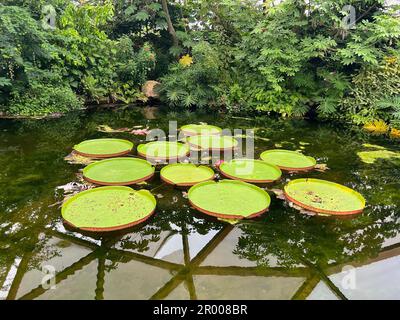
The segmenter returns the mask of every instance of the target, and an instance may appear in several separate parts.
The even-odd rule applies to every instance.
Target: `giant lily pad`
[[[209,215],[225,219],[235,219],[252,218],[260,215],[268,210],[271,200],[269,194],[264,190],[258,187],[241,181],[229,180],[222,180],[218,182],[212,181],[203,182],[191,187],[188,193],[188,197],[190,202],[193,207],[202,212]]]
[[[165,141],[156,141],[145,144],[140,144],[137,149],[139,155],[148,159],[155,160],[162,160],[177,159],[182,158],[188,155],[190,151],[188,146],[182,143]]]
[[[182,126],[181,129],[182,133],[186,135],[186,136],[205,135],[216,135],[221,134],[222,130],[222,129],[216,126],[203,124],[190,124],[188,125]]]
[[[284,188],[285,197],[290,201],[299,206],[308,210],[319,213],[335,215],[347,215],[361,213],[365,207],[365,199],[357,192],[345,186],[335,183],[323,180],[315,179],[298,179],[290,182]]]
[[[116,157],[128,154],[133,149],[133,143],[129,141],[120,139],[94,139],[84,141],[74,146],[74,150],[79,154],[86,157],[93,158],[105,158]]]
[[[228,162],[222,163],[219,168],[222,174],[228,178],[245,181],[245,182],[260,183],[267,183],[272,182],[277,180],[281,178],[282,173],[280,169],[276,166],[260,160],[246,159],[235,159]]]
[[[84,191],[72,197],[65,202],[62,207],[62,216],[65,221],[72,226],[82,230],[100,232],[113,231],[128,228],[143,222],[153,214],[156,206],[156,201],[153,195],[149,191],[145,190],[136,191],[128,187],[114,186],[109,187],[102,187]]]
[[[238,141],[232,137],[228,136],[203,135],[198,135],[196,136],[190,136],[187,140],[190,146],[198,149],[207,150],[228,150],[236,148],[238,145]]]
[[[161,179],[167,183],[179,186],[191,186],[201,182],[207,181],[213,179],[215,174],[211,168],[204,166],[197,166],[192,164],[175,163],[177,164],[171,164],[163,168],[160,173]]]
[[[150,163],[143,159],[131,158],[114,158],[112,159],[108,159],[93,163],[87,166],[83,171],[83,175],[86,180],[90,182],[102,185],[130,185],[150,179],[154,174],[155,169]]]
[[[294,151],[279,149],[275,149],[273,150],[268,150],[263,152],[260,156],[262,160],[268,163],[273,164],[279,167],[280,169],[288,171],[306,171],[314,169],[317,163],[315,159],[311,157],[306,156],[301,153]]]

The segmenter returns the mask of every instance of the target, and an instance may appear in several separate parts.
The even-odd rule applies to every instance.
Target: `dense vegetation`
[[[200,108],[243,114],[270,113],[291,117],[309,116],[368,125],[372,131],[400,133],[400,90],[400,21],[397,6],[387,7],[383,0],[312,0],[259,1],[249,0],[188,0],[184,1],[114,0],[76,2],[65,0],[2,0],[0,7],[0,103],[2,114],[30,116],[64,112],[82,107],[86,103],[115,102],[129,103],[145,99],[140,89],[146,80],[158,80],[161,84],[157,89],[163,102],[177,110]],[[351,21],[346,5],[354,6],[356,21]]]

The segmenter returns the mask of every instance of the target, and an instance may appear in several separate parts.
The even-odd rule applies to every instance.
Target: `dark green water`
[[[0,289],[3,298],[16,299],[190,299],[264,299],[379,298],[400,299],[400,160],[378,160],[372,164],[363,163],[356,152],[372,150],[362,144],[376,144],[396,152],[400,150],[400,144],[381,137],[373,137],[361,131],[325,124],[264,118],[246,119],[217,118],[198,114],[167,114],[149,109],[127,108],[76,113],[59,119],[35,121],[17,120],[0,120]],[[291,179],[308,176],[334,181],[356,189],[367,199],[368,206],[364,213],[353,218],[317,217],[302,215],[274,196],[271,210],[259,218],[233,225],[211,219],[191,209],[181,191],[164,185],[152,192],[159,198],[156,215],[143,225],[122,233],[116,233],[103,237],[66,230],[62,223],[59,206],[50,206],[63,198],[56,187],[76,180],[76,174],[83,166],[67,164],[63,159],[75,144],[86,139],[104,137],[126,138],[138,145],[143,137],[122,133],[110,134],[97,132],[97,126],[103,124],[116,128],[140,125],[167,130],[169,120],[178,120],[178,126],[201,121],[227,128],[256,129],[256,156],[265,150],[277,146],[295,150],[302,149],[321,163],[327,163],[330,171],[296,175],[285,175],[281,182],[273,187],[281,187]],[[46,290],[42,286],[44,265],[56,270],[55,289]],[[161,184],[158,177],[144,187],[151,190]]]

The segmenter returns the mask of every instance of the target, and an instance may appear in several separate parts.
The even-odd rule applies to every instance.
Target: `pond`
[[[151,108],[129,107],[112,109],[102,108],[74,113],[58,119],[38,120],[0,120],[0,127],[0,289],[1,299],[373,299],[400,299],[400,158],[379,156],[400,152],[400,143],[370,135],[358,129],[301,120],[282,120],[271,118],[241,118],[193,113],[173,113]],[[177,120],[179,125],[204,122],[225,128],[256,129],[255,156],[268,149],[279,148],[302,151],[330,167],[327,171],[285,175],[273,188],[281,188],[289,181],[299,177],[319,178],[343,184],[360,192],[367,199],[367,207],[362,214],[349,218],[342,218],[304,215],[273,195],[270,211],[255,219],[242,221],[234,225],[208,217],[192,209],[183,191],[161,183],[158,175],[147,184],[134,187],[152,190],[158,201],[156,214],[145,223],[128,230],[100,237],[93,234],[85,234],[66,228],[62,221],[59,203],[63,198],[63,192],[56,187],[77,180],[76,174],[84,166],[68,164],[64,159],[74,145],[86,139],[108,137],[129,139],[137,146],[146,137],[123,133],[98,132],[97,127],[104,124],[114,128],[139,126],[168,130],[168,120]]]

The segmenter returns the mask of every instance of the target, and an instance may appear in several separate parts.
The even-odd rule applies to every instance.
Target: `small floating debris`
[[[274,149],[265,151],[260,155],[261,159],[266,162],[278,166],[281,170],[297,172],[298,171],[309,171],[314,169],[317,164],[316,160],[299,152],[289,150],[279,149]]]
[[[124,128],[114,129],[107,125],[99,125],[96,130],[105,133],[118,133],[125,132],[129,132],[133,129],[128,128]]]
[[[218,135],[222,133],[222,129],[219,127],[211,125],[205,124],[191,124],[183,126],[180,129],[183,134],[187,136],[206,135]]]
[[[251,183],[268,183],[276,181],[280,179],[282,175],[281,170],[276,166],[260,160],[246,159],[235,159],[228,162],[223,162],[219,167],[222,174],[226,177],[231,179],[240,180]]]
[[[62,216],[65,222],[75,228],[87,231],[100,232],[105,232],[125,229],[141,223],[148,219],[154,212],[156,205],[156,200],[152,194],[146,190],[142,190],[136,191],[128,187],[114,186],[109,187],[101,187],[82,192],[72,197],[65,202],[62,207]]]
[[[160,161],[164,161],[174,159],[180,159],[185,157],[189,155],[190,151],[189,147],[185,144],[177,142],[165,141],[155,141],[145,144],[140,144],[137,149],[140,156],[145,158],[149,160]]]
[[[71,164],[88,165],[96,161],[94,159],[86,157],[80,155],[74,151],[64,158],[64,160]]]
[[[232,150],[237,148],[238,144],[237,140],[230,136],[216,136],[198,135],[196,136],[190,136],[187,140],[191,148],[199,150],[214,150],[221,151]]]
[[[365,209],[366,202],[362,195],[352,189],[342,185],[328,181],[316,179],[298,179],[290,182],[285,186],[284,191],[285,198],[289,201],[302,208],[307,210],[321,214],[338,215],[349,215],[361,213]]]
[[[143,159],[133,158],[114,158],[100,161],[91,164],[83,169],[83,177],[89,182],[101,185],[130,185],[146,181],[154,175],[155,168],[149,162]]]
[[[267,211],[271,203],[271,199],[268,193],[264,190],[258,187],[241,181],[233,180],[222,180],[218,182],[210,181],[197,184],[189,189],[188,196],[190,204],[199,211],[218,218],[227,219],[247,219],[256,217]]]
[[[92,158],[105,158],[116,157],[124,155],[130,153],[133,148],[133,143],[127,140],[117,139],[94,139],[84,141],[74,146],[75,152],[82,156]]]
[[[215,174],[213,170],[206,166],[197,166],[193,164],[187,163],[188,164],[180,163],[170,164],[163,168],[160,172],[160,176],[163,181],[170,184],[183,187],[192,186],[198,183],[214,179]]]

